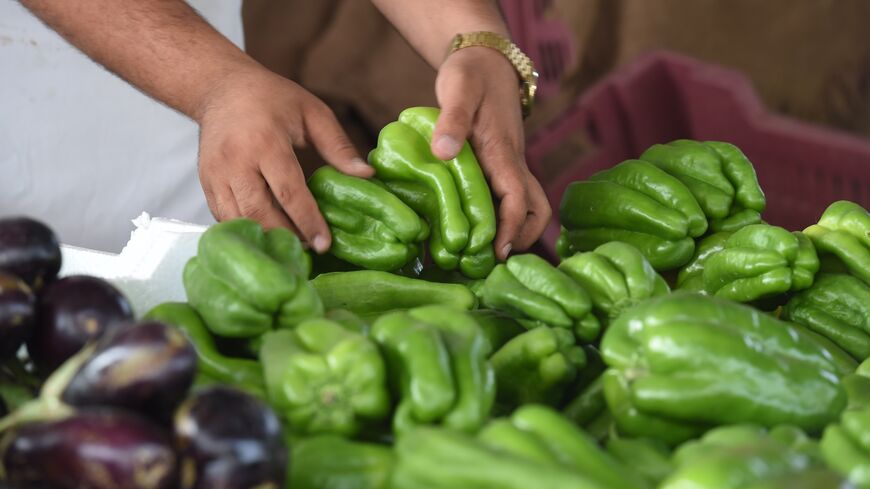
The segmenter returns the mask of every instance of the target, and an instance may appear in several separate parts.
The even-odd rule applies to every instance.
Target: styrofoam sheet
[[[198,239],[207,227],[164,218],[154,218],[144,212],[133,221],[135,228],[127,244],[119,255],[65,245],[61,245],[62,259],[61,276],[81,274],[95,276],[105,279],[120,289],[130,300],[136,315],[140,316],[157,304],[168,301],[186,301],[182,280],[183,268],[187,261],[196,254]]]

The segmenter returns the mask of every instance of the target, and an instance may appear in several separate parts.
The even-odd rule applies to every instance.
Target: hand
[[[330,109],[321,101],[298,85],[264,69],[257,67],[235,73],[223,79],[207,100],[197,117],[200,127],[199,158],[199,176],[210,209],[215,218],[220,221],[244,216],[257,221],[267,228],[282,226],[292,229],[318,253],[326,252],[332,244],[329,229],[306,185],[305,178],[292,148],[312,144],[327,162],[346,174],[367,178],[375,171],[362,160]]]
[[[432,137],[432,153],[444,160],[455,157],[461,148],[462,141],[469,139],[496,196],[500,199],[498,231],[495,241],[496,255],[502,260],[506,259],[511,250],[525,250],[538,239],[549,223],[552,211],[541,185],[529,171],[524,159],[524,137],[517,76],[513,67],[501,53],[486,47],[469,47],[454,52],[441,64],[436,81],[436,95],[442,111]]]

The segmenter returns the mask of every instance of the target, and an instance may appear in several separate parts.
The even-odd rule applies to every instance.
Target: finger
[[[518,159],[512,145],[506,140],[491,140],[480,145],[477,153],[484,171],[488,178],[494,194],[500,199],[499,210],[499,220],[496,237],[494,241],[496,254],[499,259],[505,260],[514,246],[514,241],[517,237],[526,219],[528,208],[528,201],[525,172]]]
[[[304,240],[319,254],[325,253],[331,247],[331,236],[328,226],[321,213],[312,195],[306,185],[303,173],[296,157],[292,150],[288,147],[285,151],[264,157],[260,167],[262,173],[275,199],[298,230],[300,237]]]
[[[514,241],[514,249],[525,250],[538,240],[550,222],[552,215],[552,211],[549,202],[543,189],[539,182],[528,170],[526,173],[526,184],[528,200],[529,205],[526,219],[517,237]]]
[[[265,228],[272,228],[285,226],[289,224],[287,217],[280,209],[276,209],[272,204],[271,194],[266,183],[260,175],[255,173],[250,173],[233,179],[230,184],[240,215],[258,222]]]
[[[374,169],[363,160],[345,132],[338,122],[333,112],[324,104],[320,103],[305,111],[305,123],[307,137],[326,161],[343,173],[364,178],[368,178],[374,175]]]
[[[436,90],[439,105],[441,110],[433,132],[431,143],[431,151],[438,159],[447,160],[456,157],[470,133],[475,115],[483,97],[482,89],[479,83],[472,83],[466,76],[453,72],[458,74],[438,78]]]
[[[219,221],[224,221],[241,217],[241,214],[236,203],[236,200],[230,187],[224,187],[221,192],[215,192],[215,205],[216,213],[215,218]]]
[[[236,218],[240,216],[232,191],[228,186],[220,185],[216,191],[214,185],[205,183],[202,174],[200,177],[205,198],[210,211],[217,222]]]

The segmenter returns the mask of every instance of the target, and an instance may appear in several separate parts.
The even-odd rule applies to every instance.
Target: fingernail
[[[351,160],[351,164],[355,166],[363,167],[367,167],[369,166],[366,161],[358,157],[356,157]]]
[[[502,253],[505,258],[507,258],[512,248],[512,244],[511,243],[507,243],[502,249]]]
[[[450,136],[440,136],[435,144],[435,149],[442,155],[447,155],[451,158],[457,155],[461,148],[460,143],[454,138]]]
[[[325,253],[328,249],[328,241],[326,237],[322,235],[316,235],[312,241],[312,246],[317,253]]]

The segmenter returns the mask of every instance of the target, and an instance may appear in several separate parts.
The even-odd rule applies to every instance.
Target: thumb
[[[473,120],[479,106],[481,97],[478,90],[470,90],[467,84],[462,83],[462,76],[438,80],[438,98],[441,111],[434,128],[431,143],[431,152],[438,158],[442,160],[448,160],[456,157],[471,132]]]

